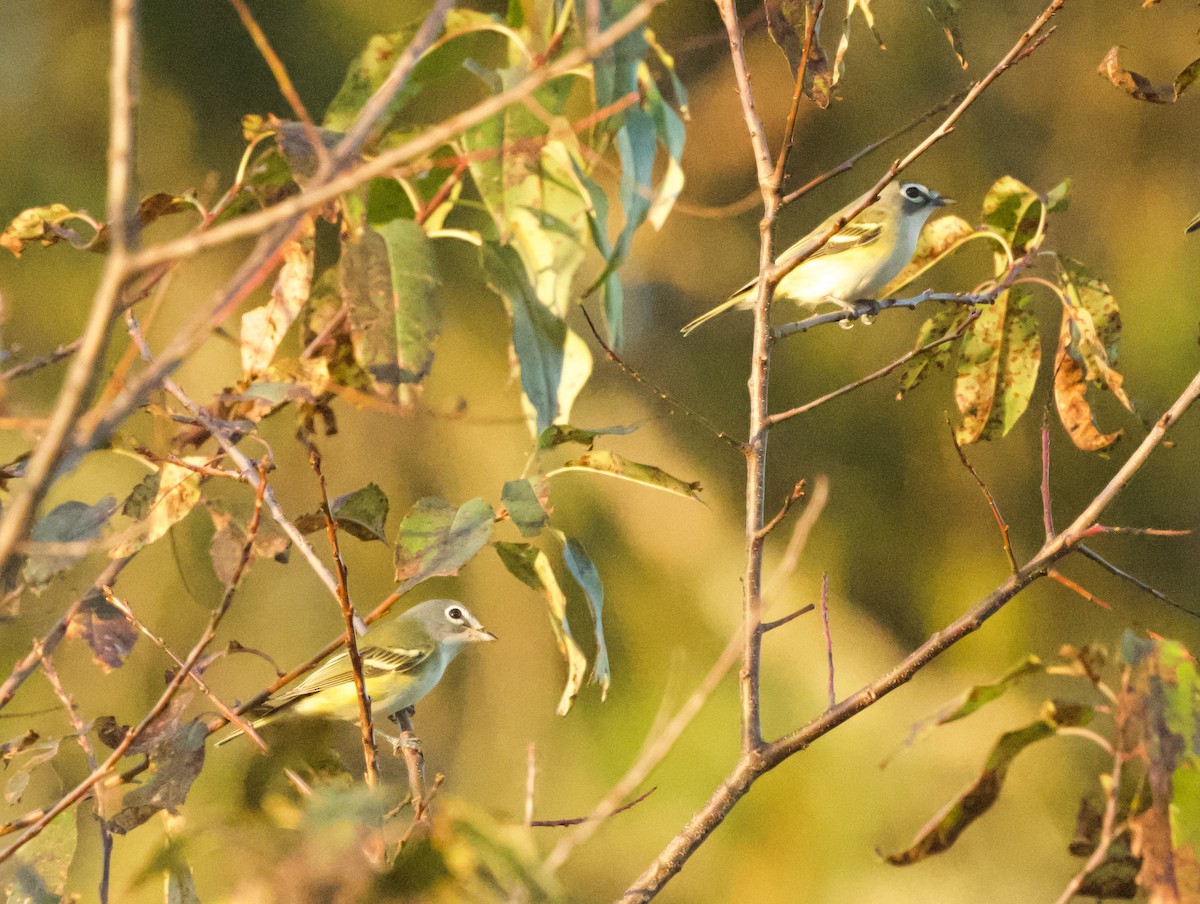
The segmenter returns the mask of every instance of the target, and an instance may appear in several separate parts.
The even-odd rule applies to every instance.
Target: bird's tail
[[[747,296],[745,292],[740,292],[721,304],[703,314],[682,327],[680,331],[685,337],[701,325],[732,308],[745,305]]]

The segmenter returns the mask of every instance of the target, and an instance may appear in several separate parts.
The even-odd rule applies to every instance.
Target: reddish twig
[[[835,674],[833,645],[828,612],[828,573],[822,575],[822,585],[820,599],[823,632],[827,655],[827,687],[828,705],[831,710],[836,706],[837,701],[835,687]]]
[[[1063,575],[1056,570],[1051,569],[1046,572],[1046,576],[1052,579],[1076,593],[1086,600],[1095,604],[1106,610],[1111,610],[1113,606],[1093,594],[1081,585],[1073,580]]]
[[[1020,569],[1011,545],[1009,526],[999,511],[995,498],[978,473],[970,463],[957,439],[953,426],[947,417],[947,424],[949,428],[951,440],[959,459],[963,466],[973,478],[985,497],[991,512],[1000,530],[1004,550],[1009,560],[1011,570],[1014,574]]]
[[[764,537],[777,527],[787,515],[794,503],[804,497],[804,490],[805,482],[802,478],[794,486],[791,492],[782,505],[778,513],[766,524],[759,531],[760,536]]]
[[[575,826],[593,820],[595,816],[589,816],[550,820],[528,820],[527,826],[543,828],[568,827]],[[608,816],[616,815],[632,808],[644,800],[658,788],[652,787],[647,791],[613,810]]]

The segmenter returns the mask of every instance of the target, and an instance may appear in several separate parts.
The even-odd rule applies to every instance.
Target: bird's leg
[[[423,821],[427,818],[423,755],[419,739],[415,735],[411,719],[415,712],[414,708],[410,706],[391,715],[391,719],[400,729],[399,742],[393,746],[404,756],[414,811],[414,820]]]

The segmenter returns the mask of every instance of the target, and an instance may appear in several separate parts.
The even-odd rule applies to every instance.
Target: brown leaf
[[[1098,72],[1112,84],[1135,99],[1158,104],[1173,104],[1200,76],[1200,58],[1192,61],[1168,84],[1155,84],[1147,77],[1134,71],[1122,68],[1118,62],[1119,46],[1113,46],[1098,66]]]
[[[313,271],[313,224],[311,218],[307,221],[303,238],[287,243],[283,253],[283,262],[273,287],[270,302],[243,315],[240,328],[242,368],[246,377],[251,378],[269,366],[285,335],[302,310],[309,297]]]
[[[104,812],[113,814],[106,819],[112,831],[122,835],[145,822],[160,810],[173,810],[184,803],[191,786],[204,765],[207,728],[202,720],[197,719],[160,738],[149,752],[149,778],[144,783],[134,786],[125,785],[106,788],[102,798]]]
[[[93,588],[87,593],[68,627],[67,636],[71,638],[82,638],[89,646],[97,663],[106,673],[121,667],[132,650],[138,635],[136,630],[125,616],[115,607],[109,603],[99,589]]]
[[[1105,435],[1097,427],[1092,409],[1086,398],[1088,386],[1081,366],[1068,352],[1070,337],[1068,319],[1064,317],[1056,359],[1054,378],[1054,392],[1056,407],[1061,421],[1072,441],[1080,449],[1086,451],[1098,451],[1112,445],[1122,434],[1122,429]]]

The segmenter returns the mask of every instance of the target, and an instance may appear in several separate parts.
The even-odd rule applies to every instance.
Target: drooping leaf
[[[72,209],[60,203],[26,209],[18,214],[0,234],[0,245],[19,257],[25,247],[35,242],[47,247],[64,240],[81,251],[105,252],[109,248],[107,226],[96,221],[85,211]],[[141,225],[146,226],[166,215],[196,209],[192,200],[163,193],[156,193],[139,202],[138,217]],[[71,223],[81,224],[87,231],[86,235],[80,233]]]
[[[824,5],[812,0],[765,0],[768,28],[772,38],[787,57],[793,80],[797,77],[803,56],[804,39],[810,23],[816,15],[804,84],[804,92],[822,109],[827,108],[832,98],[834,74],[827,57],[821,46],[820,19],[824,12]]]
[[[602,701],[606,698],[611,678],[609,661],[602,620],[604,599],[603,585],[597,568],[580,541],[572,537],[567,537],[559,531],[554,531],[564,546],[564,560],[570,572],[585,593],[593,620],[596,648],[596,655],[589,681],[600,683]]]
[[[840,39],[835,55],[833,67],[833,84],[837,85],[842,79],[845,69],[845,56],[849,47],[852,20],[855,9],[860,12],[872,35],[881,50],[886,49],[884,43],[875,26],[874,15],[870,7],[870,0],[848,0]]]
[[[634,462],[615,453],[602,450],[592,450],[548,473],[548,477],[560,473],[573,470],[588,471],[609,475],[698,500],[701,489],[699,482],[688,482],[681,480],[654,466]]]
[[[1067,303],[1064,308],[1064,316],[1069,322],[1071,340],[1068,351],[1083,365],[1085,379],[1096,386],[1109,389],[1128,410],[1133,411],[1133,406],[1122,388],[1123,378],[1114,368],[1117,358],[1117,347],[1122,327],[1119,309],[1110,289],[1104,282],[1088,274],[1084,268],[1076,262],[1060,257],[1061,269],[1061,283]]]
[[[342,294],[349,306],[351,334],[355,359],[370,376],[378,394],[395,401],[401,385],[418,383],[426,376],[433,361],[433,344],[441,327],[441,306],[438,302],[431,249],[425,230],[412,221],[396,220],[376,228],[364,227],[360,236],[344,245],[341,263]]]
[[[943,29],[962,67],[966,69],[968,65],[965,56],[961,34],[959,30],[959,19],[961,0],[921,0],[922,4],[926,7],[935,20]]]
[[[309,296],[313,271],[312,222],[310,218],[305,238],[291,241],[284,248],[282,265],[273,287],[271,301],[244,314],[240,326],[240,343],[243,374],[248,379],[265,370],[270,364],[286,333],[303,308]]]
[[[954,341],[947,341],[929,350],[916,355],[901,369],[897,399],[902,399],[905,393],[916,387],[929,373],[931,368],[942,370],[949,364],[954,348]],[[962,328],[972,312],[965,306],[951,303],[942,306],[923,323],[913,347],[918,349],[940,338],[955,334]]]
[[[57,904],[61,901],[75,901],[77,896],[64,897],[69,870],[77,850],[79,830],[76,820],[69,815],[64,815],[52,821],[15,855],[15,879],[8,891],[7,904]]]
[[[537,434],[547,429],[559,416],[558,393],[563,370],[567,328],[561,319],[539,302],[518,255],[511,247],[485,243],[481,250],[482,264],[490,286],[507,302],[513,321],[513,343],[525,397],[536,410]]]
[[[198,473],[181,465],[166,462],[159,468],[159,484],[154,499],[147,513],[130,530],[130,538],[110,551],[111,558],[121,558],[130,555],[164,536],[171,527],[189,514],[200,498]],[[207,464],[207,458],[200,456],[183,459],[190,464]]]
[[[972,686],[946,704],[931,716],[914,723],[903,743],[904,748],[910,747],[929,734],[935,728],[969,716],[987,704],[999,698],[1024,677],[1045,672],[1046,668],[1038,657],[1029,655],[994,682]],[[890,762],[891,756],[884,763]]]
[[[921,829],[908,849],[886,856],[887,862],[900,866],[912,864],[950,848],[966,828],[989,810],[998,798],[1011,763],[1019,753],[1032,744],[1056,735],[1059,728],[1080,726],[1089,722],[1094,712],[1091,707],[1075,704],[1056,704],[1047,700],[1040,719],[1023,728],[1003,734],[992,749],[979,777]]]
[[[538,436],[538,450],[547,450],[566,443],[573,443],[586,446],[589,450],[593,448],[597,438],[604,435],[626,435],[639,428],[637,424],[604,428],[588,429],[576,427],[566,424],[556,424],[549,427]]]
[[[242,557],[247,537],[245,529],[228,514],[209,509],[215,530],[208,549],[216,578],[226,586],[232,581]],[[260,523],[251,548],[251,559],[268,558],[280,563],[287,563],[291,541],[282,531],[269,523]]]
[[[432,496],[418,500],[403,519],[395,552],[396,577],[402,593],[429,577],[453,575],[475,555],[490,538],[494,517],[493,507],[478,497],[457,508],[439,497]]]
[[[148,777],[141,784],[109,786],[102,793],[103,805],[109,827],[114,833],[125,834],[145,822],[160,810],[173,810],[183,804],[193,783],[204,765],[207,728],[202,720],[196,719],[161,737],[147,751],[149,763]]]
[[[40,552],[35,544],[27,557],[24,569],[24,579],[33,590],[40,590],[56,575],[68,569],[84,558],[88,551],[87,544],[99,538],[105,525],[116,511],[116,500],[110,496],[106,496],[92,505],[77,501],[69,501],[56,506],[34,525],[30,537],[32,543],[80,544],[81,549]]]
[[[1118,62],[1119,46],[1113,46],[1098,66],[1098,73],[1113,85],[1135,99],[1158,104],[1173,104],[1200,76],[1200,58],[1192,61],[1168,84],[1156,84],[1145,76],[1131,70],[1124,69]]]
[[[586,657],[572,635],[566,612],[566,599],[545,553],[528,544],[496,541],[493,545],[506,568],[521,581],[544,595],[548,606],[552,628],[560,651],[566,661],[568,672],[566,684],[556,711],[558,715],[565,716],[569,711],[584,682],[587,672]]]
[[[93,587],[85,595],[81,605],[69,624],[67,636],[73,638],[81,638],[88,644],[96,661],[105,672],[121,667],[131,652],[139,634],[121,611],[111,604],[99,589]]]
[[[951,252],[978,234],[976,228],[962,218],[954,215],[946,215],[938,218],[927,224],[920,234],[913,258],[901,271],[879,294],[880,298],[899,297],[900,291],[910,284]]]
[[[505,482],[501,498],[509,516],[523,537],[536,537],[549,522],[549,515],[542,500],[548,497],[548,488],[542,480],[520,479]]]

